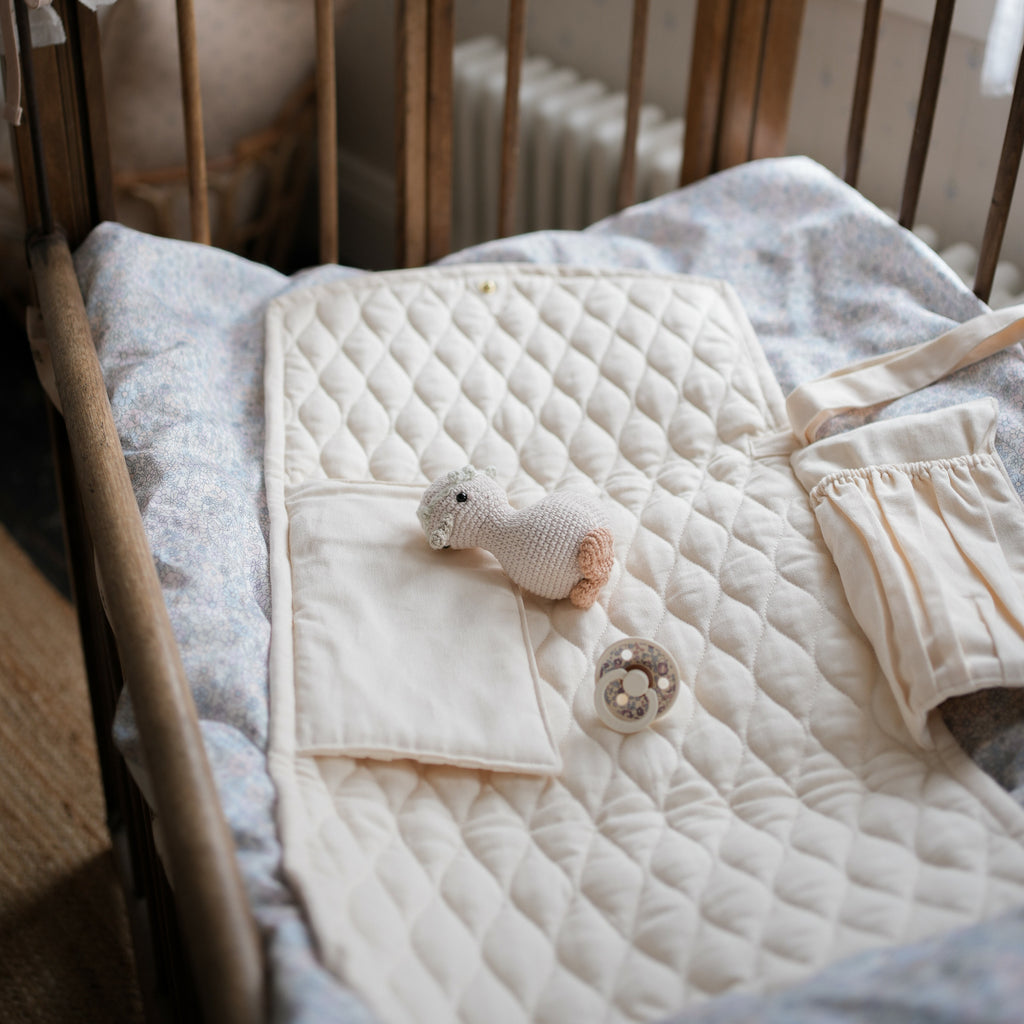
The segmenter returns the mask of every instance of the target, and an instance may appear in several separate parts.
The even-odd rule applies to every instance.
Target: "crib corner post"
[[[11,131],[16,180],[27,227],[32,230],[43,224],[47,207],[54,223],[58,224],[74,248],[97,223],[114,218],[113,185],[97,15],[74,0],[54,0],[54,6],[65,28],[66,43],[31,50],[22,57],[26,76],[26,122]],[[39,131],[34,154],[32,136],[33,123]],[[45,158],[45,168],[39,166],[38,153]],[[35,86],[29,93],[29,77]]]

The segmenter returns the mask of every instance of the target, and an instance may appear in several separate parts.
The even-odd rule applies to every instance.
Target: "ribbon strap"
[[[787,412],[793,432],[802,443],[812,443],[821,425],[832,417],[845,412],[865,408],[895,400],[927,386],[998,351],[1024,339],[1024,304],[982,314],[926,342],[913,345],[850,365],[820,378],[800,385],[790,393],[786,401]]]

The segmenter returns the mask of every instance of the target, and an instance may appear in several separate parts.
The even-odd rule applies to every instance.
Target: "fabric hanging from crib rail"
[[[994,447],[998,406],[993,398],[874,423],[814,443],[791,457],[795,471],[805,487],[857,619],[869,637],[907,725],[919,743],[929,744],[928,715],[946,699],[990,687],[1019,685],[1024,676],[1024,524],[1021,505]],[[981,315],[932,340],[851,366],[802,386],[786,400],[794,435],[809,440],[830,415],[878,405],[914,391],[1024,339],[1024,307],[1014,307]]]

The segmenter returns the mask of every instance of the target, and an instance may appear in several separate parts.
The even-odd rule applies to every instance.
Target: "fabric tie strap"
[[[933,744],[929,714],[948,698],[996,686],[1017,686],[1024,675],[1024,529],[1018,500],[994,447],[998,406],[993,398],[871,423],[816,441],[817,431],[831,416],[892,401],[925,387],[1024,338],[1024,305],[985,313],[929,341],[852,365],[799,387],[786,400],[796,450],[790,463],[809,495],[811,506],[845,589],[851,610],[873,647],[909,731],[922,746]]]
[[[927,386],[998,351],[1024,339],[1024,304],[982,314],[924,343],[919,343],[847,366],[833,373],[798,386],[787,398],[786,407],[793,433],[804,444],[812,443],[822,425],[829,419],[842,413],[893,401]]]

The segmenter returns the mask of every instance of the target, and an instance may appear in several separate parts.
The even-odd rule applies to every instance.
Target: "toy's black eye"
[[[463,491],[459,491],[456,496],[456,501],[460,503],[468,501],[468,495]]]

